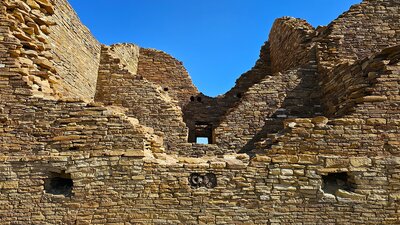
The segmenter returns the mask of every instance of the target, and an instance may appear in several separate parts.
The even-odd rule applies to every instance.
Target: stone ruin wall
[[[201,93],[196,96],[191,96],[191,101],[187,105],[183,107],[184,116],[184,120],[189,130],[189,141],[195,141],[195,126],[196,122],[200,122],[208,124],[212,127],[213,131],[209,136],[211,136],[212,143],[225,152],[234,152],[237,146],[243,147],[244,144],[241,142],[234,145],[228,144],[231,140],[221,139],[219,134],[220,130],[224,134],[233,134],[228,136],[231,138],[236,138],[235,135],[243,136],[243,134],[236,134],[233,127],[228,127],[223,124],[225,119],[238,105],[242,104],[243,99],[251,87],[252,88],[262,81],[267,75],[271,74],[270,51],[270,47],[268,41],[261,47],[259,58],[253,68],[240,76],[237,80],[235,86],[225,94],[212,98]],[[240,123],[233,126],[245,126],[243,122],[247,123],[251,115],[244,121],[234,121]],[[261,110],[266,108],[261,106]],[[260,117],[256,117],[256,120]]]
[[[352,7],[349,11],[344,13],[326,27],[321,27],[319,31],[320,35],[318,50],[318,56],[321,69],[326,68],[330,69],[338,63],[349,61],[360,60],[384,49],[388,47],[398,45],[400,37],[399,6],[396,1],[384,0],[378,0],[374,1],[365,1]]]
[[[225,114],[219,127],[215,128],[215,134],[217,139],[217,143],[222,143],[228,148],[236,150],[241,149],[240,152],[246,152],[254,148],[254,143],[260,140],[261,137],[279,132],[283,127],[283,120],[290,117],[311,117],[320,115],[322,109],[318,100],[317,75],[315,53],[314,49],[312,49],[311,38],[314,32],[310,25],[306,24],[305,21],[292,18],[283,18],[276,21],[271,31],[269,42],[269,51],[272,70],[263,72],[264,77],[258,82],[252,86],[243,94],[243,98]],[[298,54],[293,54],[290,50],[291,49]],[[247,109],[251,104],[252,110]],[[291,56],[296,55],[298,58]]]
[[[164,137],[165,145],[169,151],[175,149],[178,144],[187,142],[187,129],[182,119],[182,113],[180,109],[177,105],[178,101],[174,100],[166,94],[164,90],[139,75],[133,74],[130,71],[124,64],[122,64],[120,59],[112,56],[119,54],[114,52],[114,48],[103,46],[102,48],[99,72],[97,92],[96,91],[95,101],[104,103],[106,105],[124,107],[127,115],[138,119],[141,124],[151,127],[157,132],[162,132],[160,135]]]
[[[116,58],[120,60],[120,64],[132,74],[135,75],[137,74],[139,59],[139,55],[140,47],[136,45],[132,44],[116,44],[111,46],[110,46],[112,50],[108,51],[108,54],[112,54],[114,59],[115,58]]]
[[[277,21],[283,32],[275,24],[276,31],[262,49],[259,60],[253,69],[239,78],[235,87],[223,96],[213,99],[200,95],[191,83],[184,94],[174,87],[164,90],[163,75],[189,82],[178,63],[164,53],[139,49],[134,46],[99,46],[77,19],[69,4],[63,0],[7,0],[0,3],[0,224],[293,224],[398,224],[400,220],[400,97],[400,49],[397,45],[399,6],[395,0],[365,1],[340,17],[325,28],[319,28],[311,40],[293,24],[304,26],[304,21],[285,18]],[[186,112],[205,109],[209,105],[226,107],[211,113],[217,122],[215,132],[217,143],[210,145],[199,145],[187,142],[191,127],[184,124]],[[66,36],[83,35],[91,44],[67,51],[54,43],[52,37],[63,36],[64,31]],[[389,24],[390,30],[375,27],[372,33],[370,27],[382,21],[379,13],[394,22]],[[193,177],[211,177],[215,175],[217,183],[193,183]],[[301,46],[276,42],[281,35],[281,40],[309,40]],[[264,119],[276,128],[253,131],[247,125],[262,127]],[[301,60],[284,56],[291,53],[290,48],[302,55]],[[51,184],[56,179],[65,181],[72,189]],[[351,36],[354,29],[344,29],[357,20],[357,36]],[[371,38],[371,47],[367,41],[361,42],[364,30]],[[342,33],[340,42],[329,33]],[[274,46],[286,46],[287,51],[277,51]],[[236,154],[249,144],[246,154]],[[152,52],[157,56],[151,60],[146,56]],[[198,111],[205,119],[209,113]],[[384,40],[376,46],[374,40]],[[254,137],[251,143],[243,140]],[[69,67],[69,62],[74,63],[75,68]],[[67,29],[72,23],[75,30]],[[188,105],[179,108],[186,100]],[[92,74],[97,66],[98,74]]]
[[[379,114],[395,117],[397,113],[395,104],[398,100],[398,94],[399,88],[396,84],[398,81],[397,73],[393,69],[396,65],[398,46],[390,48],[384,50],[378,55],[373,63],[368,59],[358,61],[350,65],[346,63],[339,66],[327,74],[322,80],[321,84],[323,87],[323,100],[327,115],[334,117],[340,117],[350,115],[356,113],[360,109],[359,105],[367,101],[373,102],[383,102],[388,100],[394,104],[390,111],[375,111],[378,113],[365,112],[365,117],[370,117],[379,116]],[[375,107],[369,105],[367,108],[371,110]],[[362,116],[358,114],[356,116]]]
[[[20,1],[4,1],[7,16],[11,19],[9,22],[12,33],[11,35],[18,40],[18,44],[13,51],[13,56],[18,57],[18,63],[19,73],[27,80],[26,83],[31,86],[30,91],[39,96],[44,96],[54,98],[58,98],[63,97],[93,99],[95,91],[100,53],[100,45],[98,41],[94,39],[88,29],[81,24],[72,8],[61,0],[51,4],[46,1],[37,3],[34,1],[28,1],[24,3]],[[54,27],[55,21],[58,21],[58,25]]]
[[[311,51],[310,51],[314,44],[312,41],[316,34],[315,29],[304,20],[297,19],[289,17],[284,17],[275,21],[269,35],[271,54],[271,65],[273,69],[273,73],[285,71],[289,69],[309,63],[310,57],[313,57]]]
[[[63,88],[70,93],[71,93],[69,97],[80,97],[86,99],[93,99],[96,91],[97,71],[99,70],[100,52],[101,45],[93,36],[90,32],[79,20],[76,14],[69,4],[64,4],[64,0],[55,0],[53,4],[55,7],[55,13],[52,17],[52,20],[57,21],[57,26],[49,26],[49,48],[54,59],[52,60],[57,71],[57,75],[62,81]]]
[[[197,94],[198,92],[197,88],[193,85],[188,73],[184,67],[183,68],[183,63],[175,59],[169,55],[161,51],[150,49],[141,48],[139,52],[138,74],[142,76],[148,80],[156,84],[161,86],[164,91],[169,93],[170,96],[175,99],[180,103],[178,105],[182,107],[189,101],[189,97]]]

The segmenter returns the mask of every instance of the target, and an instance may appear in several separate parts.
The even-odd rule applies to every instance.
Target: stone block
[[[357,102],[361,103],[362,102],[382,102],[387,100],[387,96],[367,96],[357,99]]]
[[[145,154],[143,150],[128,150],[124,152],[123,155],[124,156],[126,157],[141,158],[145,157]]]
[[[298,156],[290,155],[280,155],[271,157],[272,158],[272,162],[275,163],[297,163],[299,159]]]
[[[365,201],[366,197],[366,196],[352,192],[345,191],[345,190],[340,189],[336,192],[336,196],[337,196],[341,198],[350,199],[356,201]]]
[[[271,162],[271,157],[268,156],[258,155],[252,159],[253,161],[260,162],[267,162],[267,163]]]
[[[369,125],[386,125],[387,122],[386,119],[382,118],[369,118],[368,120],[367,118],[366,124]]]
[[[325,117],[321,116],[317,117],[315,117],[312,119],[312,123],[316,125],[318,127],[322,127],[326,125],[329,121],[329,119]]]
[[[325,161],[325,167],[343,168],[347,168],[349,165],[349,159],[347,158],[326,158]]]
[[[314,155],[301,155],[297,156],[299,157],[298,163],[301,164],[314,164],[318,163],[318,157]]]
[[[216,162],[211,162],[210,165],[211,168],[218,169],[222,169],[226,167],[227,165],[227,163],[226,162],[222,162],[214,161]]]
[[[19,186],[19,182],[17,181],[0,181],[0,189],[6,190],[9,189],[17,189]]]
[[[372,165],[372,160],[368,158],[364,157],[352,157],[351,156],[350,161],[351,166],[356,167],[368,167]]]

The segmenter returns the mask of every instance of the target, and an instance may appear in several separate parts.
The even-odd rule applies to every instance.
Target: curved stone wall
[[[285,17],[276,20],[270,32],[269,38],[271,53],[271,61],[273,72],[282,72],[296,67],[308,63],[312,53],[311,48],[315,45],[312,41],[316,33],[313,27],[304,20],[289,17]]]
[[[179,106],[182,107],[190,101],[190,97],[197,94],[198,92],[197,88],[193,85],[190,77],[188,73],[181,62],[169,55],[164,52],[153,49],[149,49],[141,48],[139,52],[140,56],[139,57],[138,74],[139,74],[148,80],[162,87],[164,91],[168,92],[171,97],[179,102]]]

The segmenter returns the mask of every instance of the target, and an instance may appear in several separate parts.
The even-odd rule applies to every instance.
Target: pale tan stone
[[[369,125],[386,125],[387,122],[386,119],[382,118],[369,118],[371,119],[367,119],[366,123]]]
[[[349,166],[349,159],[345,158],[326,158],[325,161],[325,166],[328,167],[345,168]]]
[[[358,157],[352,157],[351,159],[350,157],[350,162],[351,166],[356,167],[364,167],[371,166],[372,160],[368,158]]]
[[[336,193],[336,194],[338,197],[351,199],[357,201],[361,201],[365,200],[366,196],[352,192],[344,191],[346,190],[339,189]]]

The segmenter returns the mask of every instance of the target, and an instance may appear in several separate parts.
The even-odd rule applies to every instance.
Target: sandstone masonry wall
[[[218,224],[224,223],[237,224],[280,224],[284,223],[335,224],[352,224],[361,222],[365,224],[396,224],[399,218],[398,211],[398,197],[394,188],[400,183],[396,174],[399,170],[398,158],[331,156],[303,154],[297,155],[271,155],[265,156],[258,156],[250,161],[243,155],[228,155],[223,158],[192,160],[182,158],[172,163],[163,164],[159,159],[135,159],[118,156],[110,157],[80,157],[69,163],[64,161],[60,157],[46,158],[31,158],[22,162],[12,157],[3,158],[2,173],[10,181],[2,183],[2,190],[7,193],[7,204],[3,204],[0,212],[8,222],[14,221],[40,223],[44,221],[50,222],[103,224],[108,223],[154,224],[171,223],[197,224],[201,223]],[[48,170],[53,167],[65,168],[74,179],[74,197],[65,197],[42,193],[42,180],[48,178]],[[349,174],[357,185],[355,191],[338,191],[335,195],[323,192],[323,176],[338,172],[344,172]],[[218,188],[211,189],[203,188],[192,189],[187,178],[194,172],[204,174],[209,172],[216,174],[218,181]],[[16,191],[19,199],[36,202],[40,207],[30,208],[26,205],[17,205]],[[130,182],[119,178],[119,176],[126,177]],[[13,216],[7,214],[13,208]],[[31,192],[25,192],[28,186]],[[90,189],[85,188],[90,184]],[[54,209],[58,212],[55,216]]]
[[[54,14],[51,19],[55,22],[55,25],[50,27],[49,31],[49,43],[51,43],[51,53],[53,57],[53,61],[55,68],[57,71],[57,77],[61,80],[63,88],[64,88],[69,92],[69,96],[78,96],[87,99],[93,99],[95,94],[97,77],[97,72],[99,67],[100,55],[100,43],[97,41],[86,27],[82,25],[77,15],[66,0],[54,0]]]
[[[338,19],[334,21],[325,28],[320,30],[318,58],[322,68],[326,68],[330,69],[337,63],[361,59],[384,49],[398,44],[400,40],[400,22],[399,6],[396,1],[390,0],[365,0],[360,4],[352,6],[350,10],[342,14]]]
[[[264,58],[266,64],[271,63],[272,72],[276,73],[272,76],[267,76],[250,87],[247,91],[243,93],[243,97],[235,106],[230,108],[227,112],[220,120],[220,126],[215,128],[215,132],[216,144],[225,149],[234,149],[237,151],[246,152],[254,148],[254,143],[258,141],[263,137],[272,134],[278,133],[283,127],[283,119],[290,117],[309,117],[320,115],[322,111],[319,99],[317,79],[318,75],[314,49],[311,40],[314,36],[314,30],[309,24],[302,20],[291,18],[283,18],[276,21],[270,35],[269,41],[270,51],[270,58]],[[253,110],[248,110],[250,105]]]
[[[98,67],[100,50],[100,45],[80,22],[75,13],[65,0],[57,0],[56,7],[48,1],[42,1],[38,2],[32,1],[10,1],[5,1],[6,11],[9,20],[12,25],[10,26],[13,37],[17,39],[18,47],[12,52],[13,56],[19,61],[19,73],[23,75],[23,79],[29,86],[29,92],[33,92],[37,96],[45,96],[48,98],[71,97],[77,97],[89,99],[93,98]]]
[[[17,52],[19,47],[16,42],[16,38],[11,34],[10,28],[13,24],[9,17],[5,3],[6,2],[1,2],[0,5],[1,6],[0,11],[0,47],[1,51],[0,66],[0,77],[1,81],[0,83],[1,103],[6,100],[13,101],[15,93],[31,93],[27,91],[29,87],[22,80],[22,73],[19,63],[18,65],[17,54],[12,53]],[[4,113],[3,117],[7,116],[4,111],[4,107],[2,107],[2,113]]]
[[[344,64],[338,66],[321,78],[322,82],[323,98],[324,105],[328,115],[338,117],[347,115],[352,113],[357,109],[364,107],[367,101],[371,104],[390,101],[394,103],[398,101],[397,97],[399,94],[397,70],[396,63],[398,63],[398,58],[400,54],[400,48],[398,46],[386,49],[382,52],[368,59],[358,61],[352,65]],[[381,115],[385,114],[391,117],[397,117],[389,111],[381,111]],[[378,91],[378,86],[382,86]]]
[[[55,76],[55,69],[52,61],[52,54],[49,52],[47,30],[55,23],[51,21],[50,16],[54,13],[53,6],[48,4],[45,0],[41,6],[37,2],[35,6],[30,6],[24,2],[18,1],[11,1],[7,0],[2,2],[2,9],[3,23],[5,27],[3,31],[3,44],[5,45],[3,63],[6,67],[5,71],[9,86],[8,88],[14,88],[13,93],[28,95],[34,94],[38,96],[50,98],[58,98],[64,90],[56,91],[54,87],[58,85],[59,81]]]
[[[287,51],[273,53],[268,42],[262,48],[259,59],[254,68],[240,77],[235,87],[223,96],[213,99],[196,92],[191,83],[183,93],[173,89],[165,90],[163,85],[175,81],[160,79],[177,75],[182,67],[165,54],[152,50],[137,58],[137,46],[131,45],[102,46],[99,66],[95,102],[66,97],[76,92],[89,94],[87,83],[72,91],[65,86],[62,64],[57,64],[57,51],[65,52],[51,44],[51,20],[54,9],[69,7],[64,0],[6,0],[0,2],[0,224],[294,224],[400,224],[400,46],[378,50],[375,40],[382,41],[382,46],[394,43],[399,44],[397,37],[387,32],[365,35],[375,39],[362,42],[364,36],[342,37],[325,39],[325,28],[319,28],[313,41],[318,48],[301,47],[309,52],[301,65],[282,59],[276,61],[277,68],[273,68],[272,55],[285,55]],[[354,6],[347,15],[349,29],[342,32],[365,34],[363,30],[383,18],[397,18],[398,0],[366,0],[359,6]],[[206,119],[208,114],[214,130],[215,144],[205,145],[187,143],[187,129],[192,129],[191,124]],[[270,39],[272,45],[299,50],[297,46]],[[296,37],[297,30],[287,29],[281,36]],[[393,30],[398,30],[398,23],[394,21],[388,26]],[[366,53],[368,58],[358,60],[354,57]],[[340,17],[340,26],[347,27],[346,20]],[[75,36],[76,32],[66,29],[67,35]],[[178,83],[190,82],[185,75]],[[358,31],[354,21],[363,22]],[[87,61],[93,69],[92,59],[78,59]],[[247,146],[246,154],[236,154]],[[138,70],[135,75],[135,64],[139,57]],[[364,44],[347,45],[347,41]],[[279,67],[285,70],[274,73]],[[198,115],[189,117],[197,111]]]
[[[153,128],[158,132],[162,132],[162,135],[165,139],[165,147],[170,151],[175,150],[177,143],[187,143],[187,129],[183,121],[182,113],[179,107],[175,105],[177,101],[173,99],[160,87],[148,81],[140,75],[134,75],[127,70],[125,65],[121,63],[121,59],[115,58],[118,54],[114,52],[114,48],[103,46],[102,51],[100,64],[98,85],[96,94],[95,101],[101,102],[106,105],[121,106],[127,108],[126,115],[139,119],[140,123]]]
[[[228,113],[230,109],[234,108],[236,104],[240,103],[241,99],[250,88],[258,83],[267,76],[271,74],[270,53],[269,44],[267,41],[261,48],[260,53],[260,57],[253,68],[239,77],[236,82],[236,84],[233,88],[223,95],[215,98],[208,97],[201,93],[195,96],[191,96],[191,101],[183,107],[184,116],[184,120],[189,129],[189,141],[194,142],[195,140],[195,124],[199,122],[201,123],[210,124],[213,130],[215,130],[219,127],[224,115]],[[211,135],[214,143],[217,144],[215,132]],[[220,143],[217,145],[226,151],[227,146]]]
[[[246,152],[254,148],[255,142],[260,141],[260,138],[265,137],[269,134],[277,134],[283,127],[283,120],[287,118],[308,117],[312,117],[321,114],[321,108],[317,93],[318,90],[315,84],[317,75],[315,66],[312,65],[287,71],[276,76],[268,76],[260,82],[249,89],[243,96],[240,102],[225,115],[221,120],[220,126],[215,129],[216,144],[224,148],[242,152]],[[251,105],[252,110],[248,110]]]
[[[120,63],[125,66],[125,67],[129,72],[133,74],[137,74],[138,65],[139,59],[139,53],[140,47],[136,45],[130,44],[116,44],[111,46],[112,49],[111,54],[115,54],[114,58],[116,58],[120,59]]]
[[[304,20],[288,17],[284,17],[275,21],[270,33],[269,39],[271,51],[271,61],[273,72],[280,72],[295,68],[296,67],[308,63],[313,45],[312,39],[315,35],[314,28]]]
[[[138,73],[139,74],[148,80],[160,86],[174,99],[178,101],[181,107],[190,101],[190,96],[196,95],[198,92],[197,88],[193,85],[190,77],[180,61],[161,51],[150,49],[141,48],[139,52],[140,54],[139,58]]]

